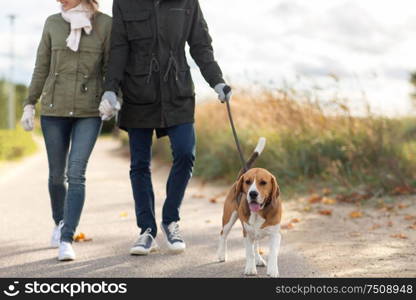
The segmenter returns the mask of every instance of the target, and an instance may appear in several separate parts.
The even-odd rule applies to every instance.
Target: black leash
[[[228,115],[230,122],[233,134],[237,148],[241,162],[243,170],[243,174],[244,173],[247,171],[247,167],[241,147],[235,127],[231,111],[230,101],[228,100],[229,101],[225,100],[226,103]],[[231,87],[227,85],[223,88],[224,95],[225,94],[226,95],[231,92]]]

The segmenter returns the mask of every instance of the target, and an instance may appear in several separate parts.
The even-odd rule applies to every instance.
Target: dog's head
[[[246,195],[245,199],[248,203],[248,205],[251,211],[256,212],[260,211],[262,209],[267,205],[272,205],[273,207],[277,207],[277,200],[280,194],[279,186],[275,177],[268,171],[264,169],[260,168],[253,168],[248,171],[241,176],[236,186],[236,192],[239,193],[240,192]]]

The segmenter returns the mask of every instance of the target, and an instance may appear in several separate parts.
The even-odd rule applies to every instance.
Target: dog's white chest
[[[244,223],[244,227],[248,236],[252,239],[254,240],[258,240],[263,238],[269,235],[270,231],[268,227],[261,229],[261,227],[265,221],[266,220],[256,213],[252,213],[249,218],[248,223]]]

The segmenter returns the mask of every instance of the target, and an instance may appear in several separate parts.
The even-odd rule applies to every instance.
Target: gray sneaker
[[[165,235],[167,244],[170,251],[177,253],[183,252],[186,248],[186,244],[181,236],[179,229],[179,224],[176,222],[172,222],[168,225],[167,225],[162,222],[161,227]]]
[[[137,240],[133,246],[130,250],[130,254],[133,255],[147,255],[152,252],[157,251],[159,248],[155,240],[151,234],[151,230],[149,227],[144,233],[139,236]]]

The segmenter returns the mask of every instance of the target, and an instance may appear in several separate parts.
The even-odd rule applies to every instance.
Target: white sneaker
[[[141,234],[136,242],[130,250],[130,254],[133,255],[148,255],[149,253],[157,251],[159,248],[155,240],[151,234],[150,235],[151,229],[149,228],[142,234]]]
[[[180,225],[176,222],[172,222],[168,225],[167,225],[162,222],[161,227],[165,235],[167,244],[168,247],[171,252],[178,253],[185,251],[186,247],[186,245],[180,233],[179,226]]]
[[[61,242],[59,248],[58,260],[61,261],[70,261],[75,260],[76,256],[71,243],[67,242]]]
[[[54,227],[51,238],[51,240],[50,244],[52,248],[58,248],[60,244],[61,232],[61,230],[64,224],[63,221],[60,221],[58,225]]]

